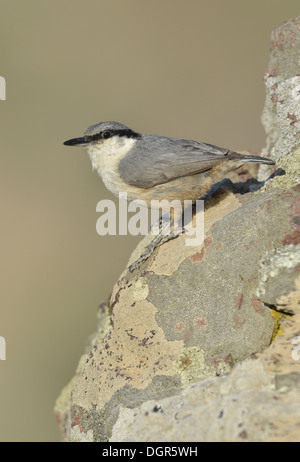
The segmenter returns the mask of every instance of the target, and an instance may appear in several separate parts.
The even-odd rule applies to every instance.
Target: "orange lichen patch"
[[[237,309],[240,309],[243,302],[244,297],[243,294],[244,293],[240,293],[236,298],[235,301]]]
[[[252,296],[251,301],[251,303],[254,308],[258,313],[263,314],[264,314],[264,312],[263,308],[264,304],[258,299],[257,298],[256,296]]]
[[[185,328],[186,327],[184,323],[181,321],[177,323],[175,329],[180,332],[182,332]]]
[[[212,236],[207,237],[204,241],[204,246],[205,248],[210,246],[212,244],[213,240]]]
[[[202,248],[201,252],[197,252],[197,253],[191,256],[191,259],[193,263],[199,262],[203,259],[205,251],[205,250],[206,249]]]
[[[246,320],[242,320],[240,316],[236,313],[235,313],[233,317],[233,320],[235,327],[240,328],[244,325],[245,321]]]
[[[195,323],[195,325],[199,328],[201,328],[205,326],[206,324],[206,320],[203,318],[196,318]]]

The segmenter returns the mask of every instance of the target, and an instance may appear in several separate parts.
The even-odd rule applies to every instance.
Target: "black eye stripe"
[[[94,135],[86,135],[85,138],[86,141],[95,141],[101,139],[103,139],[103,134],[109,132],[111,137],[115,136],[115,135],[119,136],[123,136],[129,138],[137,138],[141,137],[141,135],[129,129],[121,129],[119,130],[107,130],[101,131],[101,132]]]

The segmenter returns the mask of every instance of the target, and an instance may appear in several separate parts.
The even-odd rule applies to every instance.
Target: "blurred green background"
[[[6,337],[7,359],[0,362],[0,441],[58,441],[60,437],[53,413],[54,403],[61,390],[73,375],[87,338],[95,330],[97,307],[109,294],[139,238],[111,236],[101,237],[96,234],[96,205],[99,200],[113,197],[102,184],[83,149],[63,147],[64,140],[81,135],[90,124],[108,120],[119,121],[140,132],[195,139],[234,149],[260,150],[264,143],[264,133],[260,121],[265,95],[263,75],[267,67],[270,33],[272,27],[300,14],[299,0],[150,0],[0,0],[1,74],[6,80],[8,100],[0,102],[1,138],[1,312],[0,335]]]

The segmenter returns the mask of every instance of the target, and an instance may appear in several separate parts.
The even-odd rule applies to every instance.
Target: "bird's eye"
[[[102,135],[104,139],[107,139],[111,137],[111,133],[108,131],[103,132],[103,135]]]

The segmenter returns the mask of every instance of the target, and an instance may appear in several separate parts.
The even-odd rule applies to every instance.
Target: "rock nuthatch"
[[[128,200],[144,200],[150,207],[150,200],[180,201],[189,200],[195,201],[200,198],[216,183],[225,177],[227,173],[248,162],[260,163],[274,165],[274,161],[270,159],[252,155],[246,155],[223,148],[201,142],[182,139],[178,139],[161,136],[140,134],[122,124],[115,122],[102,122],[89,127],[82,137],[68,140],[64,144],[70,146],[83,146],[87,148],[93,167],[98,173],[109,190],[116,195],[126,191]]]

